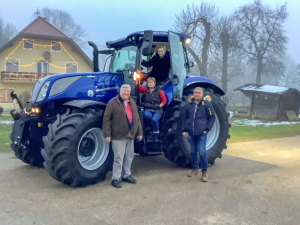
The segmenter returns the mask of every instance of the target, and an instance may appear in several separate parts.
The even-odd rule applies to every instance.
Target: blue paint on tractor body
[[[31,101],[32,106],[40,105],[46,103],[50,101],[54,101],[63,99],[76,100],[91,100],[101,102],[107,104],[109,100],[119,94],[120,88],[122,84],[121,76],[119,73],[101,72],[93,72],[89,73],[83,73],[63,74],[53,75],[46,78],[43,83],[50,81],[50,84],[46,96],[42,101],[37,102]],[[54,82],[60,79],[75,76],[81,76],[81,78],[76,81],[68,87],[62,92],[53,96],[49,97],[50,91]],[[223,94],[222,90],[217,87],[214,81],[210,79],[205,77],[195,76],[187,76],[184,83],[184,86],[187,86],[191,84],[198,83],[209,84],[216,88],[215,92],[216,90],[220,95],[224,95]],[[164,92],[169,105],[172,98],[172,83],[170,80],[162,89]],[[88,92],[92,90],[93,96],[89,96]]]
[[[53,75],[44,80],[44,83],[50,81],[50,83],[45,99],[41,101],[37,102],[30,102],[34,106],[43,104],[49,101],[53,101],[62,99],[79,100],[92,100],[101,102],[106,103],[112,98],[119,94],[119,90],[122,84],[121,77],[120,73],[92,72],[90,73],[83,73],[65,74]],[[49,94],[52,86],[55,81],[64,78],[73,76],[81,76],[81,78],[76,81],[68,87],[62,92],[56,95],[49,97]],[[93,91],[93,96],[88,96],[88,91]]]

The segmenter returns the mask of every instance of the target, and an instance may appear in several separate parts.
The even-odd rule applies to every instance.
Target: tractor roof
[[[139,31],[131,34],[124,38],[119,39],[114,41],[107,41],[106,44],[108,48],[118,48],[122,47],[126,45],[135,45],[138,43],[138,39],[144,35],[144,31]],[[168,42],[168,32],[166,31],[153,31],[153,42]],[[186,39],[191,38],[189,35],[181,33],[176,33],[180,38],[181,41],[185,41]]]

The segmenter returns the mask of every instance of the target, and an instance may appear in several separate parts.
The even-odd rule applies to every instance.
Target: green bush
[[[3,109],[0,105],[0,116],[1,116],[3,112]]]

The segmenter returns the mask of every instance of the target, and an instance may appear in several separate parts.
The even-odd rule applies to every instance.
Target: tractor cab
[[[159,46],[163,45],[170,54],[171,66],[168,77],[165,82],[159,84],[165,93],[169,104],[172,99],[181,99],[184,82],[190,65],[189,64],[185,44],[190,41],[190,36],[185,34],[176,33],[169,31],[170,32],[152,31],[145,31],[141,32],[136,32],[129,35],[125,38],[119,39],[115,41],[110,41],[106,42],[107,47],[113,50],[98,51],[99,54],[103,54],[110,55],[111,58],[109,68],[109,72],[114,73],[120,73],[121,75],[122,83],[131,84],[131,97],[136,100],[137,104],[141,106],[143,103],[142,99],[139,93],[135,88],[135,80],[139,80],[139,85],[142,85],[151,69],[141,65],[142,60],[149,61],[158,50]],[[94,65],[95,63],[95,57],[99,57],[94,55]],[[97,65],[93,67],[97,69]]]

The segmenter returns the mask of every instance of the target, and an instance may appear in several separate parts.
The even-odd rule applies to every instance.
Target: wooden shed
[[[246,84],[246,85],[240,87],[234,90],[239,90],[245,94],[248,97],[252,99],[250,112],[250,116],[253,118],[271,120],[278,120],[285,121],[289,120],[287,114],[293,114],[293,111],[297,117],[299,113],[300,101],[300,93],[297,89],[285,87],[274,86],[268,85]]]

